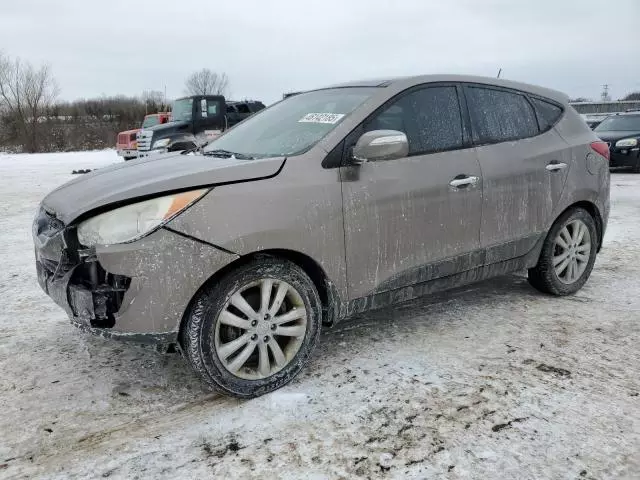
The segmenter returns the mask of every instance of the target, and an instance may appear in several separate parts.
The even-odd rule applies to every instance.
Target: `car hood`
[[[188,129],[190,123],[186,121],[174,121],[163,124],[156,125],[152,127],[148,127],[143,129],[145,131],[153,131],[154,136],[175,131],[180,130]]]
[[[601,140],[606,141],[616,141],[625,138],[635,138],[640,137],[640,131],[593,131]]]
[[[164,154],[151,156],[126,162],[119,163],[92,171],[64,184],[47,195],[42,202],[43,208],[68,225],[93,210],[130,203],[136,199],[147,198],[182,190],[267,178],[277,175],[283,166],[286,159],[281,157],[252,160],[240,160],[233,158],[223,158],[201,155]]]

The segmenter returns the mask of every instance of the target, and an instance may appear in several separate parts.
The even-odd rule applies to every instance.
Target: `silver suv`
[[[58,188],[45,198],[33,226],[38,276],[42,288],[65,309],[74,324],[97,335],[155,344],[161,351],[177,347],[207,384],[228,394],[246,398],[264,394],[289,382],[308,361],[322,328],[357,313],[402,302],[424,294],[528,268],[531,286],[553,295],[573,294],[587,281],[600,248],[609,213],[609,151],[568,104],[566,95],[543,88],[501,80],[464,76],[438,75],[344,84],[293,95],[241,123],[210,144],[202,154],[169,155],[117,164],[91,173]]]

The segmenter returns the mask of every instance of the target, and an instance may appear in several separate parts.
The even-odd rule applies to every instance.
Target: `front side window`
[[[479,87],[466,87],[466,94],[473,130],[473,138],[475,143],[495,143],[534,136],[539,133],[537,122],[533,109],[525,97],[518,93]]]
[[[406,134],[409,142],[409,154],[430,153],[462,147],[463,143],[462,121],[456,88],[451,85],[441,87],[426,87],[404,95],[371,119],[365,125],[365,131],[385,129],[402,131]]]
[[[605,131],[640,131],[640,115],[618,115],[608,117],[597,127],[593,130],[598,132]]]
[[[562,114],[562,109],[554,104],[535,98],[531,98],[531,101],[534,106],[540,129],[543,132],[551,128],[557,121]]]
[[[351,88],[336,88],[309,92],[290,97],[248,118],[208,145],[205,152],[223,150],[256,158],[274,156],[289,156],[301,154],[323,138],[376,91],[377,87],[353,87]]]
[[[189,121],[192,119],[193,105],[193,98],[187,99],[181,99],[174,101],[172,109],[172,121]]]

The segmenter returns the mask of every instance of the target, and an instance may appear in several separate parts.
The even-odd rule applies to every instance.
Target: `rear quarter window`
[[[480,144],[495,143],[535,136],[539,133],[538,126],[534,110],[524,95],[514,92],[471,86],[465,89],[473,130],[473,141]]]
[[[541,132],[544,132],[550,129],[560,118],[563,112],[562,108],[549,102],[536,98],[531,98],[532,105],[533,104]]]

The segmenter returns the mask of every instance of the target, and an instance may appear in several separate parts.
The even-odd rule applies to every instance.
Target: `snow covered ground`
[[[544,297],[530,288],[523,276],[509,276],[363,316],[326,331],[310,365],[292,384],[272,394],[248,402],[229,399],[207,392],[178,355],[166,356],[81,333],[69,324],[63,312],[40,290],[36,282],[30,227],[39,200],[51,189],[70,178],[72,169],[99,167],[119,160],[113,151],[42,155],[0,155],[0,478],[252,478],[503,478],[638,478],[640,470],[640,214],[640,175],[616,174],[612,177],[612,215],[606,241],[590,281],[575,297],[563,298]]]

